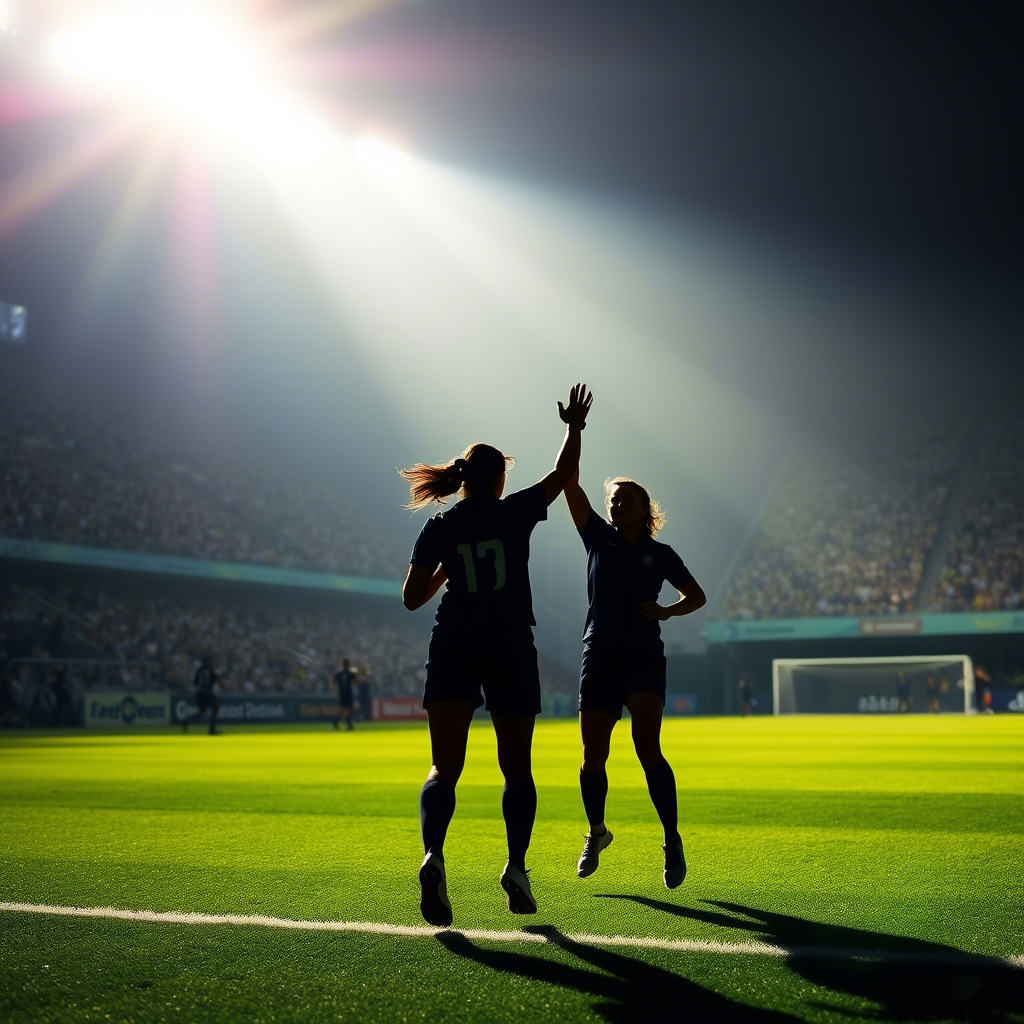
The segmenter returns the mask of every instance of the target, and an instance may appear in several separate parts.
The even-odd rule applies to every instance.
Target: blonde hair
[[[462,456],[442,465],[433,465],[417,463],[410,468],[398,470],[399,474],[410,483],[410,499],[405,508],[416,510],[432,502],[443,505],[447,496],[458,493],[461,498],[466,496],[466,488],[475,491],[486,489],[497,476],[511,468],[515,460],[492,446],[477,442],[465,450]]]
[[[635,489],[645,507],[645,515],[641,527],[648,533],[650,537],[655,538],[658,532],[665,524],[667,517],[660,505],[651,498],[647,490],[641,485],[630,478],[620,477],[609,477],[604,483],[606,515],[610,513],[612,492],[618,485],[629,485]]]

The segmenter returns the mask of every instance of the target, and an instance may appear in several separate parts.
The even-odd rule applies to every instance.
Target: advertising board
[[[427,716],[420,697],[372,697],[372,716],[374,720],[394,721],[399,720],[425,720]]]
[[[171,721],[171,699],[168,693],[141,691],[135,692],[104,690],[100,691],[87,691],[84,696],[83,711],[83,723],[86,728],[134,729],[169,725]]]
[[[340,708],[336,697],[313,694],[278,694],[252,695],[218,694],[219,709],[218,724],[237,723],[254,724],[265,723],[329,722],[338,717]],[[179,724],[190,718],[198,710],[194,693],[177,693],[171,700],[172,722]],[[203,721],[209,721],[208,715]]]
[[[664,713],[667,716],[696,715],[698,711],[698,698],[696,694],[688,693],[666,693]]]

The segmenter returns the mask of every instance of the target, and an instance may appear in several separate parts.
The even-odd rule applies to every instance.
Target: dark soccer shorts
[[[199,712],[204,712],[208,709],[212,709],[215,712],[219,710],[219,703],[214,693],[207,691],[197,691],[196,698],[197,708]]]
[[[426,667],[423,702],[424,709],[434,699],[470,699],[476,707],[484,706],[488,712],[516,716],[534,716],[541,712],[540,688],[537,655],[531,631],[515,636],[461,638],[457,640],[435,630],[431,636]]]
[[[661,646],[651,648],[599,646],[586,644],[583,651],[580,682],[579,711],[600,709],[612,711],[618,719],[622,717],[623,707],[631,694],[637,691],[654,692],[664,704],[666,692],[666,660]]]

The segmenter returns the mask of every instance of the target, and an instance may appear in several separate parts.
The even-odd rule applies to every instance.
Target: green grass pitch
[[[0,911],[0,1021],[27,1021],[605,1021],[1024,1021],[1024,720],[1010,716],[670,719],[663,744],[677,775],[681,825],[691,873],[672,893],[661,884],[661,834],[623,721],[613,736],[608,821],[616,836],[594,877],[579,881],[574,869],[586,827],[577,787],[579,740],[574,722],[540,721],[534,746],[540,810],[528,861],[540,910],[535,918],[512,917],[498,882],[505,851],[493,733],[486,721],[475,726],[446,851],[455,927],[436,936],[293,930],[251,925],[145,922]],[[420,859],[418,791],[429,762],[425,727],[371,725],[349,733],[317,728],[225,728],[225,734],[0,734],[0,902],[420,926],[416,877]],[[587,941],[582,935],[722,943],[698,950]],[[536,941],[473,936],[472,930],[523,931]],[[777,956],[744,942],[782,947]]]

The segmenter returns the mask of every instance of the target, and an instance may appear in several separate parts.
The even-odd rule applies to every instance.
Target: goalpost
[[[773,659],[773,711],[776,715],[797,713],[832,714],[960,712],[967,714],[974,712],[974,676],[972,659],[966,655],[805,659]]]

